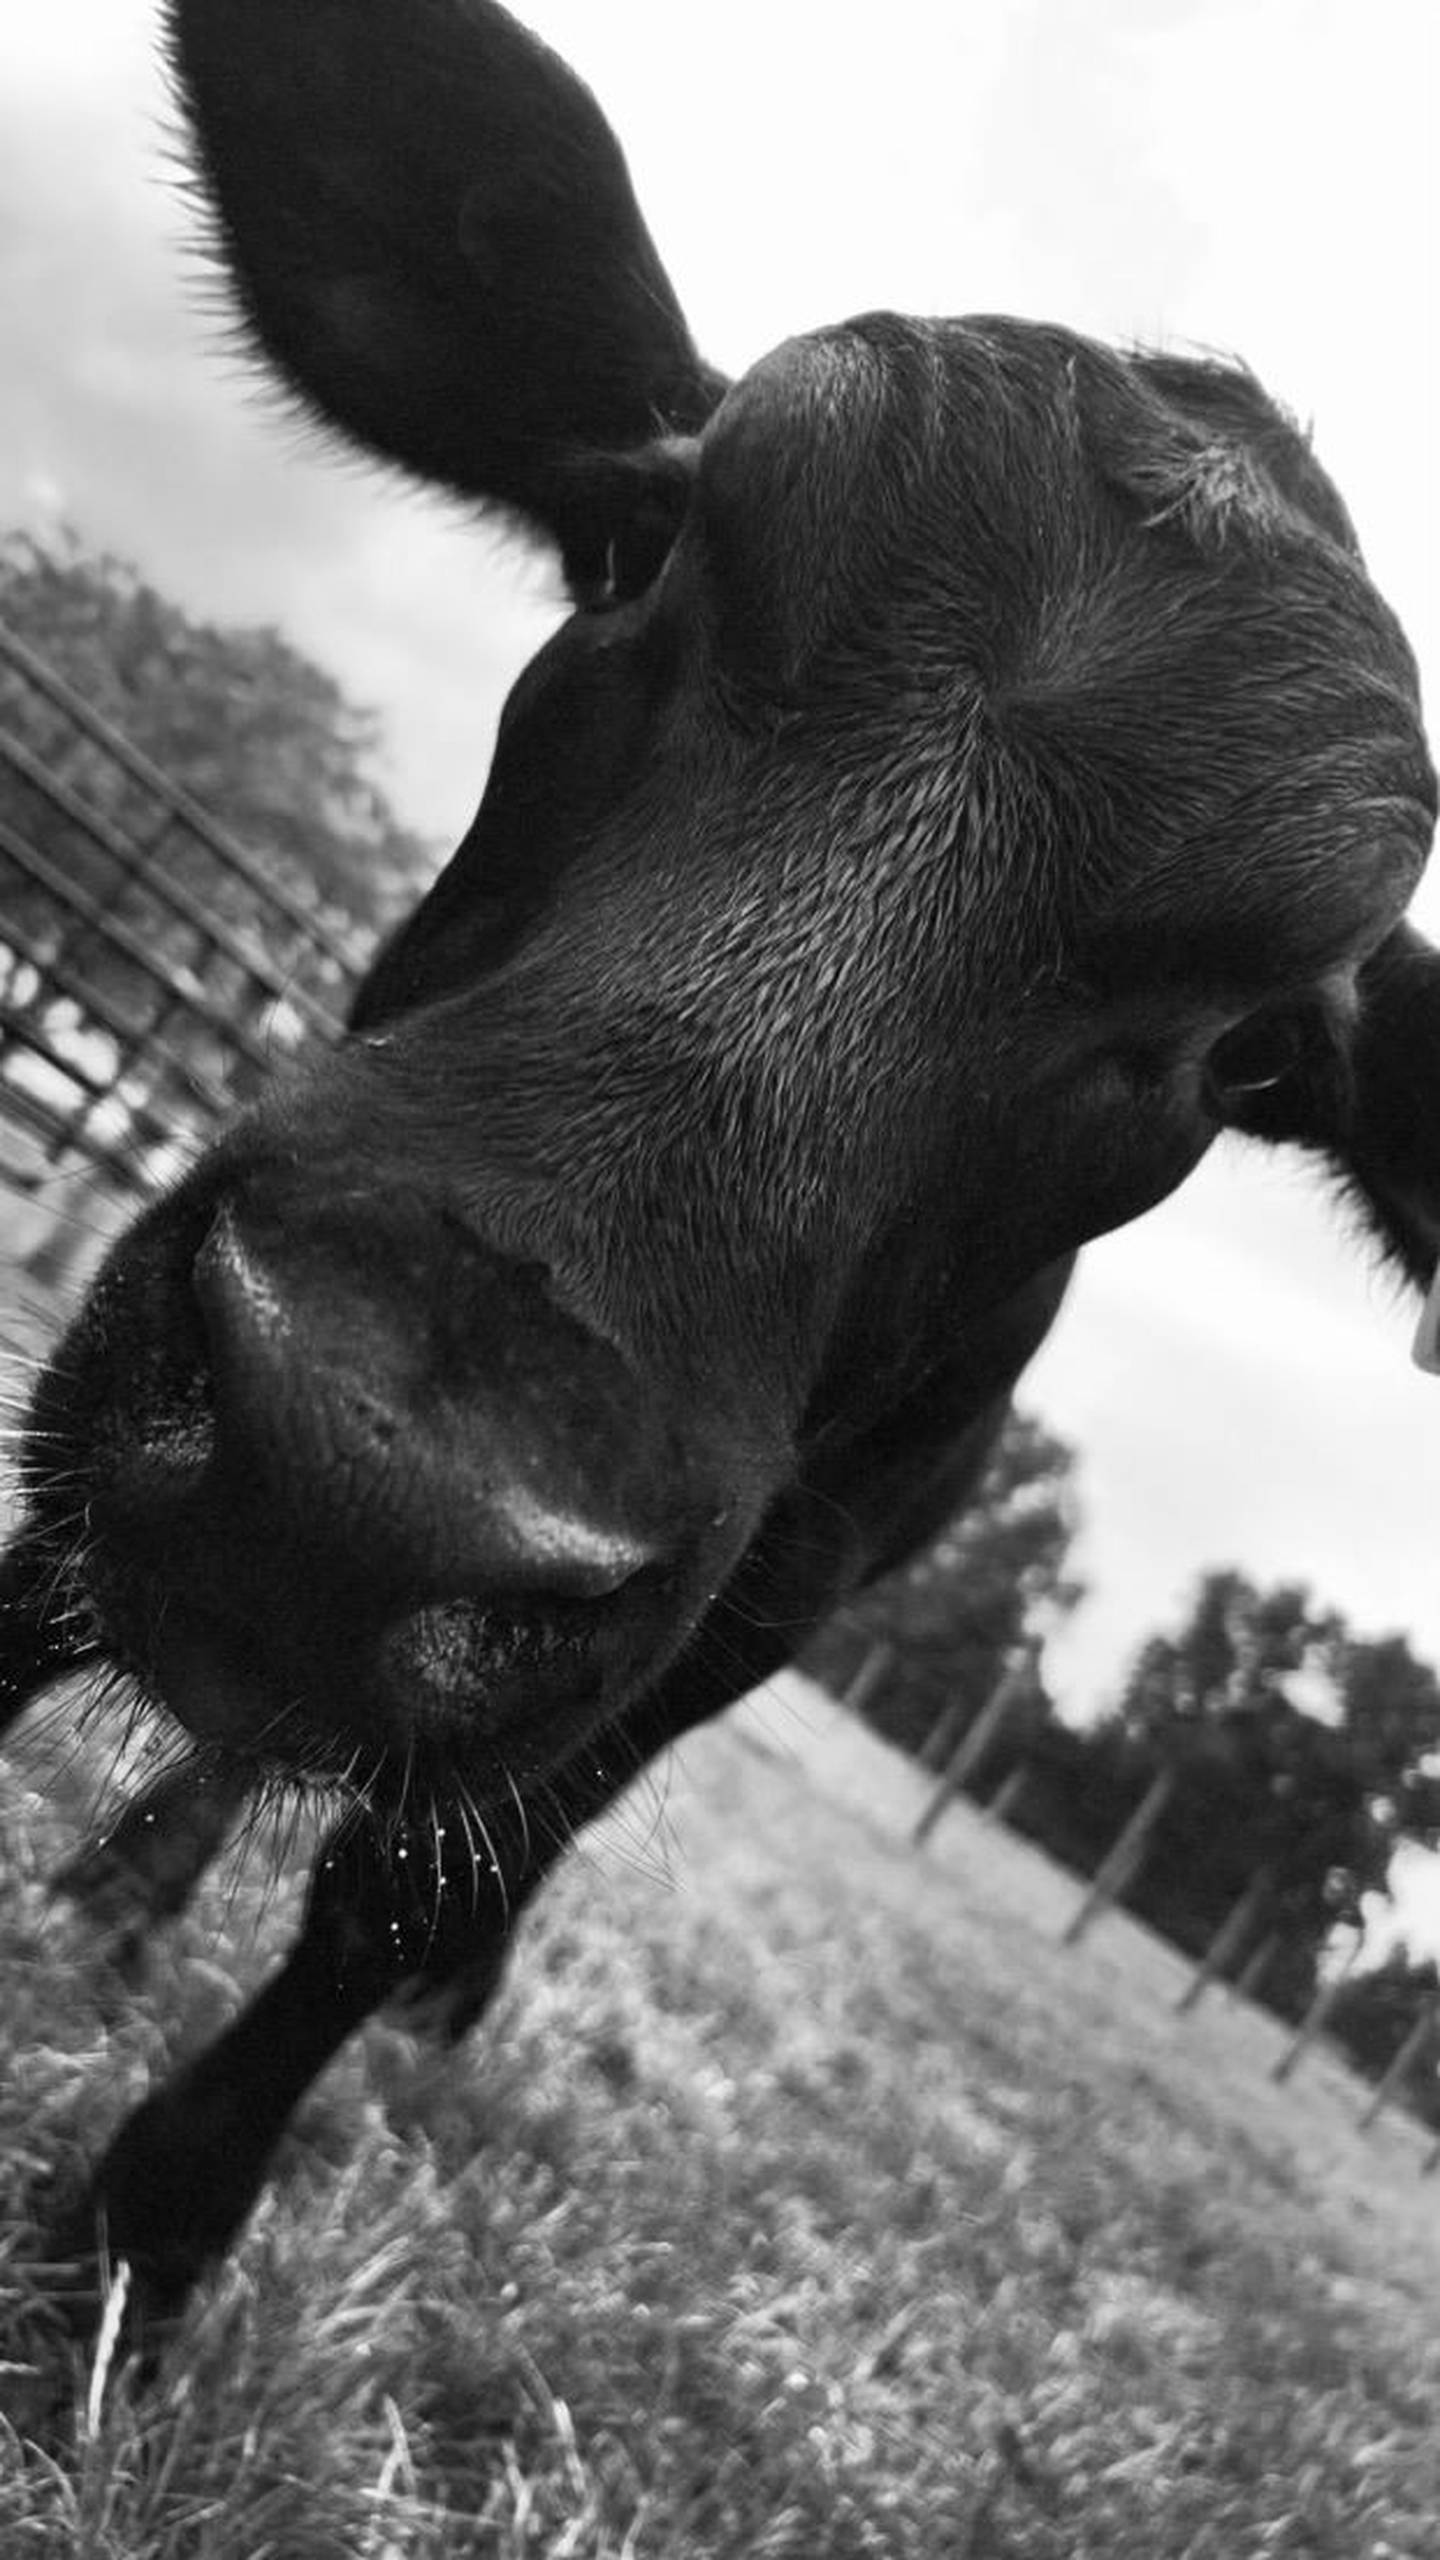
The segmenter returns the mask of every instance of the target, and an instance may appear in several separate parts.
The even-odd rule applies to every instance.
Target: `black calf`
[[[114,1665],[200,1746],[218,1811],[260,1785],[321,1788],[342,1805],[296,1949],[251,2013],[123,2129],[64,2239],[84,2252],[97,2222],[162,2307],[237,2229],[296,2095],[363,2016],[400,1992],[477,2012],[517,1915],[562,1845],[659,1748],[784,1660],[833,1604],[929,1535],[967,1495],[1015,1380],[1055,1316],[1075,1250],[1180,1184],[1224,1127],[1318,1152],[1417,1286],[1440,1260],[1440,962],[1401,921],[1431,838],[1435,799],[1408,647],[1366,576],[1344,508],[1294,426],[1241,368],[1109,351],[1058,327],[874,314],[788,342],[730,386],[698,358],[594,100],[491,0],[172,0],[174,56],[223,253],[249,333],[300,403],[364,449],[515,518],[564,562],[576,610],[515,687],[473,828],[360,993],[350,1037],[243,1118],[115,1250],[37,1394],[23,1472],[27,1519],[0,1579],[0,1714],[86,1660]],[[140,1897],[184,1894],[203,1850],[170,1794]]]

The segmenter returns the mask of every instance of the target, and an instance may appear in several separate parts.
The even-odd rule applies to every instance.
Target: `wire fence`
[[[341,911],[313,903],[265,856],[238,843],[0,622],[0,1193],[42,1203],[77,1175],[121,1200],[140,1200],[165,1183],[204,1135],[307,1038],[335,1036],[370,937]]]

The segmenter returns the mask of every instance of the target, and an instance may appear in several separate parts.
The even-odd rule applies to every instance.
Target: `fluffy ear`
[[[286,386],[312,411],[367,449],[451,490],[513,509],[557,542],[579,583],[593,577],[637,484],[632,457],[663,437],[695,433],[724,391],[724,381],[701,363],[638,210],[619,145],[590,93],[557,57],[491,0],[169,0],[169,34],[177,87],[196,139],[200,175],[244,321]]]
[[[1282,1069],[1259,1076],[1253,1090],[1232,1094],[1224,1114],[1232,1127],[1273,1141],[1296,1142],[1324,1154],[1356,1199],[1387,1249],[1419,1288],[1429,1288],[1440,1263],[1440,955],[1408,924],[1394,928],[1358,973],[1355,1009],[1342,1020],[1321,1008],[1257,1017],[1261,1055],[1273,1048],[1277,1022],[1287,1045]]]
[[[1353,1100],[1348,1133],[1333,1154],[1381,1234],[1418,1287],[1429,1287],[1440,1261],[1440,954],[1407,924],[1395,929],[1362,970],[1359,985],[1360,1008],[1353,1041]]]

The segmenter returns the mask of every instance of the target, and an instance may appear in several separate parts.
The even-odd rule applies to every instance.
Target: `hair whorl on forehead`
[[[1299,431],[1243,368],[1171,357],[1125,358],[1061,333],[1040,332],[1002,356],[1020,391],[1006,406],[1010,515],[1020,486],[1031,525],[1044,515],[1046,573],[994,588],[1004,645],[993,649],[988,711],[996,734],[1027,771],[1046,816],[1028,835],[1048,848],[1043,865],[1060,941],[1104,953],[1104,977],[1120,981],[1303,973],[1353,944],[1355,902],[1369,880],[1381,913],[1419,876],[1434,815],[1434,780],[1420,739],[1416,666],[1399,626],[1366,577],[1349,517]],[[1034,378],[1044,366],[1068,394],[1067,414],[1037,406]]]
[[[1129,362],[1142,381],[1159,393],[1174,417],[1184,420],[1200,441],[1192,446],[1193,474],[1202,495],[1193,529],[1198,540],[1223,539],[1232,522],[1259,530],[1276,520],[1276,500],[1358,560],[1360,552],[1354,525],[1332,481],[1315,457],[1308,437],[1288,410],[1270,397],[1253,373],[1239,361],[1165,354],[1136,349]],[[1226,485],[1228,473],[1252,496],[1250,510],[1238,505]],[[1208,481],[1215,505],[1207,510],[1204,495]]]

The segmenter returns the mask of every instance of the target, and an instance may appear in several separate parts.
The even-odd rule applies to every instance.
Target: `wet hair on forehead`
[[[1294,416],[1266,392],[1253,373],[1238,360],[1176,355],[1141,349],[1134,350],[1129,360],[1136,374],[1197,430],[1202,439],[1197,457],[1202,485],[1208,458],[1223,519],[1225,468],[1262,473],[1276,494],[1315,530],[1358,559],[1359,545],[1350,515]]]
[[[966,471],[998,500],[1023,489],[1028,503],[1041,503],[1044,540],[1064,539],[1066,502],[1074,507],[1073,469],[1088,467],[1104,486],[1137,508],[1142,523],[1171,526],[1211,553],[1232,542],[1261,548],[1317,536],[1358,559],[1358,545],[1350,516],[1295,420],[1238,360],[1137,349],[1122,353],[1058,327],[989,317],[940,326],[951,357],[946,399]]]
[[[1359,548],[1351,518],[1295,420],[1239,362],[1135,352],[1121,358],[1096,350],[1102,361],[1085,369],[1086,419],[1095,459],[1108,485],[1138,506],[1145,525],[1179,530],[1200,553],[1215,556],[1233,548],[1292,555],[1320,544],[1359,565]]]

